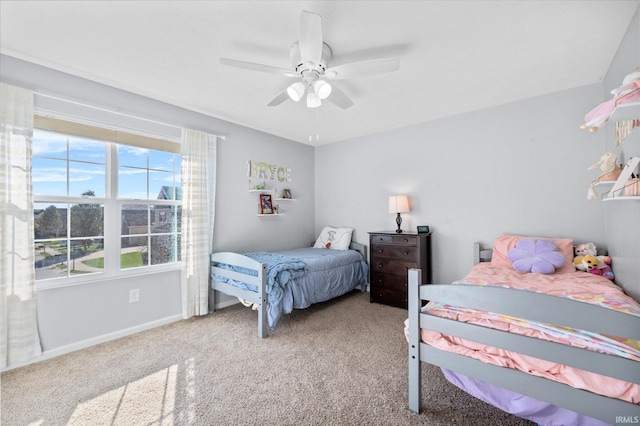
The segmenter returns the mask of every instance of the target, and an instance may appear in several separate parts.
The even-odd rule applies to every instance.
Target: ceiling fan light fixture
[[[300,100],[303,96],[305,91],[305,87],[303,83],[301,82],[297,82],[292,84],[287,88],[287,93],[292,100],[296,102],[300,101]]]
[[[307,107],[310,108],[315,108],[321,106],[322,103],[320,98],[317,93],[314,92],[310,92],[307,96]]]
[[[330,94],[332,89],[331,85],[324,81],[320,80],[316,80],[313,84],[314,91],[315,91],[320,99],[326,99]]]

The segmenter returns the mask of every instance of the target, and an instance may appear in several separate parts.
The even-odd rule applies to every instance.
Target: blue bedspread
[[[367,266],[360,254],[352,250],[331,250],[315,248],[303,248],[276,252],[262,252],[242,253],[246,256],[267,265],[267,315],[269,326],[273,329],[282,315],[291,313],[295,309],[304,309],[313,304],[326,301],[344,294],[354,289],[358,285],[364,285],[367,281]],[[256,286],[214,275],[212,278],[217,281],[223,281],[244,289],[257,292]],[[221,267],[245,273],[250,272],[226,265],[217,264]]]
[[[266,265],[267,279],[266,289],[268,300],[268,309],[267,314],[269,326],[273,328],[275,327],[282,313],[282,304],[286,286],[294,279],[303,275],[308,269],[307,265],[301,259],[276,253],[266,252],[254,252],[250,253],[244,253],[244,255]],[[214,276],[214,279],[231,283],[239,287],[253,291],[257,291],[256,287],[245,283],[227,279],[219,276]],[[222,268],[226,265],[218,265]],[[237,268],[230,267],[232,270]]]

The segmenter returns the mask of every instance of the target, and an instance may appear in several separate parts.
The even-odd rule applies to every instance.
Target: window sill
[[[144,269],[132,268],[130,270],[120,271],[116,274],[98,273],[94,275],[82,275],[71,277],[36,281],[36,292],[41,291],[66,287],[88,285],[121,279],[127,279],[133,277],[162,274],[172,271],[178,271],[182,268],[180,262],[168,265],[161,265],[154,267],[145,267]]]

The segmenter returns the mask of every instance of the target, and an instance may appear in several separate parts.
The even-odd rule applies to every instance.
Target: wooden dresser
[[[407,309],[407,292],[408,270],[412,268],[422,269],[423,284],[430,284],[432,279],[431,254],[431,233],[423,233],[409,232],[397,233],[393,231],[382,231],[378,232],[370,232],[370,301]]]

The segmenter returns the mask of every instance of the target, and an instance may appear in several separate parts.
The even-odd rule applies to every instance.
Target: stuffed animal
[[[587,269],[582,263],[584,256],[589,255],[596,257],[597,253],[597,249],[594,243],[586,243],[582,244],[574,245],[574,256],[575,256],[573,261],[574,265],[578,270],[583,271],[587,271]]]
[[[609,265],[611,261],[610,257],[606,256],[600,256],[598,257],[590,255],[587,255],[582,258],[582,265],[586,272],[596,275],[602,276],[610,280],[614,280],[614,275],[612,270]],[[608,261],[609,263],[605,262]]]
[[[602,172],[596,179],[592,181],[588,191],[587,199],[596,199],[598,196],[595,190],[595,185],[602,181],[616,181],[621,174],[622,168],[616,165],[617,156],[613,151],[609,151],[601,156],[599,160],[588,168],[588,171],[599,167]]]

